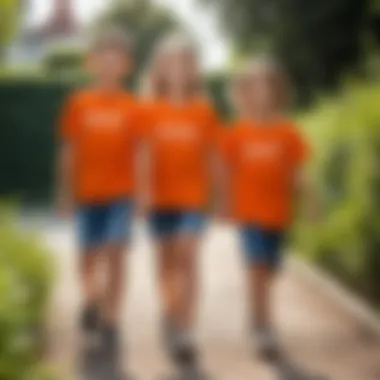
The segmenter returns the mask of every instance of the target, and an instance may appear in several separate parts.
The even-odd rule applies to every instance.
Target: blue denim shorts
[[[244,253],[246,260],[249,265],[261,264],[273,269],[275,269],[280,266],[282,259],[282,249],[284,245],[285,238],[285,234],[283,230],[269,229],[254,225],[243,225],[239,227],[239,232]]]
[[[79,238],[79,242],[83,248],[91,248],[110,243],[124,243],[129,237],[132,224],[133,214],[133,202],[128,199],[123,199],[100,204],[92,204],[80,205],[77,211],[77,225]]]
[[[154,236],[159,238],[173,235],[184,234],[198,234],[202,232],[206,223],[206,219],[203,213],[197,211],[179,210],[155,210],[150,213],[149,220],[150,230]]]

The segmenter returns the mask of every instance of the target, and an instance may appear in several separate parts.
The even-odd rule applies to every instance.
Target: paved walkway
[[[279,282],[275,302],[278,329],[282,345],[287,355],[287,360],[274,366],[266,365],[255,358],[250,351],[244,329],[245,292],[242,275],[240,258],[233,230],[221,227],[211,227],[206,236],[202,257],[202,298],[200,304],[199,336],[204,352],[204,365],[215,380],[273,380],[380,380],[380,343],[360,327],[331,300],[303,280],[290,268],[285,270]],[[128,295],[125,307],[125,349],[131,371],[138,380],[159,380],[171,369],[160,347],[158,324],[159,318],[157,296],[155,288],[154,259],[152,247],[142,228],[137,228],[136,238],[130,258],[130,274],[126,288]],[[78,357],[80,338],[74,327],[75,316],[80,303],[72,231],[68,226],[51,226],[45,232],[46,241],[56,254],[59,270],[50,315],[50,358],[63,374],[62,379],[70,380],[75,378],[75,361]]]

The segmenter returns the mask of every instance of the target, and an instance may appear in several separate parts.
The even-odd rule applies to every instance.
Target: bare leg
[[[271,293],[274,275],[273,274],[273,270],[264,265],[257,265],[248,269],[248,279],[250,299],[250,315],[256,327],[266,327],[271,325]]]
[[[176,312],[178,325],[185,330],[192,330],[195,321],[198,287],[198,273],[197,269],[198,261],[198,256],[199,238],[193,235],[184,235],[178,238],[177,243],[178,250],[177,255],[177,269],[180,280],[180,292]]]
[[[97,305],[101,297],[101,293],[100,288],[98,281],[98,265],[101,257],[101,253],[99,248],[95,248],[85,252],[81,255],[80,262],[80,272],[84,301],[86,305]]]
[[[117,325],[119,321],[121,313],[123,298],[123,294],[125,274],[125,262],[124,257],[125,253],[122,244],[113,244],[108,246],[105,252],[105,263],[106,273],[104,293],[104,318],[106,323],[113,326]]]
[[[101,292],[98,275],[98,271],[99,261],[101,257],[100,248],[96,248],[83,253],[80,259],[80,269],[81,283],[83,292],[84,304],[81,317],[81,326],[84,331],[94,331],[99,325],[99,305],[101,298]]]
[[[178,274],[176,270],[176,249],[175,242],[172,238],[166,241],[162,241],[159,243],[158,262],[158,273],[159,287],[161,295],[162,304],[164,315],[172,317],[175,315],[176,306],[179,290],[179,281]]]
[[[253,344],[258,354],[267,359],[272,359],[276,357],[278,353],[278,349],[276,339],[271,326],[272,322],[271,307],[271,293],[273,285],[274,274],[273,270],[264,265],[259,265],[250,269],[248,276],[250,291],[251,322]]]
[[[194,340],[193,333],[195,318],[197,295],[197,266],[196,253],[198,246],[198,239],[192,235],[181,235],[176,238],[173,248],[174,255],[173,268],[173,276],[176,280],[175,286],[177,290],[174,295],[173,306],[173,311],[171,315],[171,327],[168,335],[168,346],[173,359],[176,364],[188,368],[197,368],[197,351]]]

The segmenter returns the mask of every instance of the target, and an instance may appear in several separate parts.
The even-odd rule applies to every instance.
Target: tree
[[[215,7],[221,21],[222,28],[226,30],[233,42],[238,54],[248,54],[256,50],[267,50],[280,58],[285,64],[294,78],[304,97],[309,95],[321,89],[330,89],[335,87],[344,71],[358,66],[363,55],[363,35],[374,27],[371,9],[377,0],[373,0],[372,5],[369,0],[221,0],[197,0]]]

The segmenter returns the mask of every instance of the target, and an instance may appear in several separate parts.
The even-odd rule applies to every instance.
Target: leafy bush
[[[49,258],[48,254],[35,239],[19,230],[9,219],[3,209],[0,213],[0,378],[5,380],[42,379],[47,378],[42,373],[38,362],[41,351],[41,341],[40,330],[42,326],[51,277]]]
[[[354,289],[367,297],[380,306],[380,280],[378,275],[380,271],[380,110],[378,102],[380,95],[380,85],[376,84],[350,86],[342,93],[341,97],[333,100],[326,99],[313,111],[303,117],[302,123],[310,138],[315,153],[309,170],[322,195],[324,210],[324,220],[319,226],[311,225],[305,220],[301,220],[297,229],[298,240],[303,252],[307,252],[315,261],[339,276]]]

